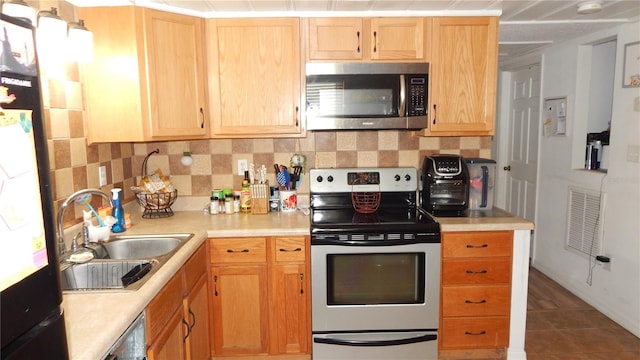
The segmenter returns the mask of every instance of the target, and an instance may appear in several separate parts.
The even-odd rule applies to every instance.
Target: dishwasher
[[[127,329],[118,339],[103,358],[103,360],[146,360],[145,318],[144,313],[141,313]]]

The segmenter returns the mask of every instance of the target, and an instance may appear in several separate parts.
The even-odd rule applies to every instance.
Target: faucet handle
[[[79,237],[83,235],[83,232],[79,232],[75,234],[72,239],[71,250],[73,252],[75,252],[77,250],[78,246],[78,237]]]

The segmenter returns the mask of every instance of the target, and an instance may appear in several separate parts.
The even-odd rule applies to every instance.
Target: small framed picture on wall
[[[631,43],[625,45],[623,63],[623,88],[636,87],[640,87],[640,41],[635,42]]]

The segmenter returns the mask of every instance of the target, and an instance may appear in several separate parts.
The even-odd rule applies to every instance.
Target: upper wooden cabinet
[[[304,136],[304,127],[301,121],[301,81],[300,20],[295,18],[264,18],[260,19],[206,19],[207,54],[209,61],[209,100],[212,122],[212,137],[244,138],[259,137],[297,137]]]
[[[207,138],[209,128],[206,105],[206,83],[203,46],[203,19],[138,7],[126,6],[122,7],[104,7],[78,8],[78,15],[89,24],[94,37],[94,60],[85,67],[86,98],[88,119],[88,142],[126,142]]]
[[[492,135],[494,131],[497,79],[498,17],[440,17],[433,19],[431,35],[427,50],[430,67],[429,79],[431,104],[429,111],[429,128],[420,133],[423,135],[442,136],[475,136]]]
[[[425,60],[425,42],[428,19],[417,17],[394,17],[392,18],[313,18],[305,19],[305,28],[307,36],[307,60],[341,60],[345,61],[376,60],[392,61],[397,60],[408,61]]]

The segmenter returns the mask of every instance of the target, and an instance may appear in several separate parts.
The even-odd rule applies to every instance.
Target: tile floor
[[[525,346],[528,360],[623,360],[640,359],[640,339],[632,334],[556,283],[532,267],[530,274],[529,285],[527,327]]]

